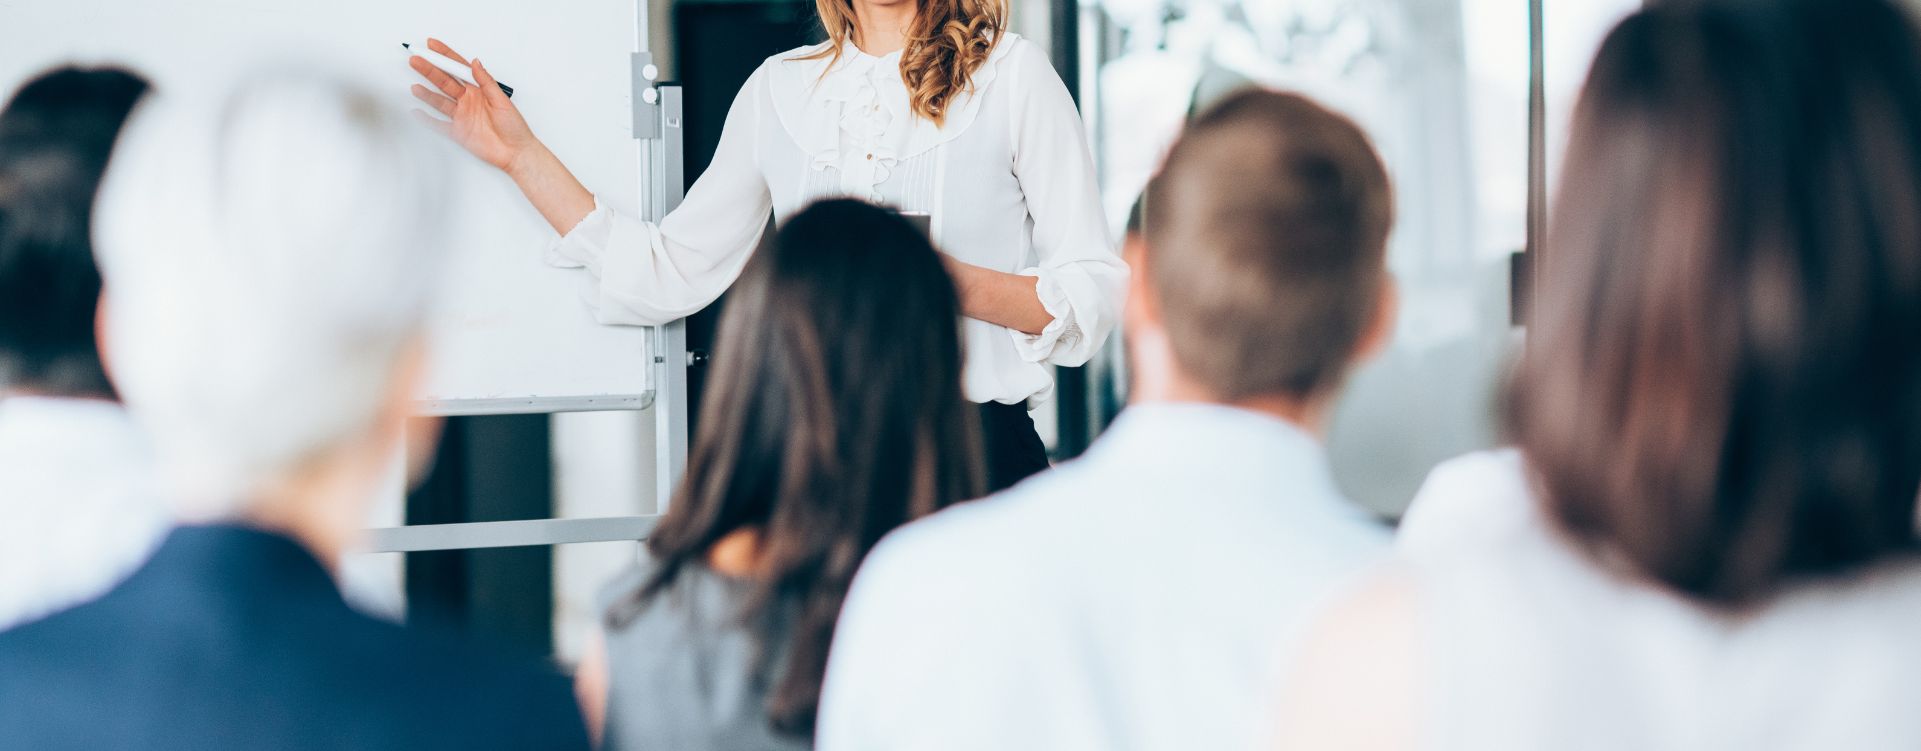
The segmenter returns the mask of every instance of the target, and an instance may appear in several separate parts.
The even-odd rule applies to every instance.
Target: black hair
[[[735,531],[752,530],[759,534],[758,573],[741,617],[758,638],[769,688],[768,709],[772,727],[791,736],[810,737],[836,619],[860,561],[888,531],[981,492],[982,469],[975,411],[962,395],[958,296],[938,254],[919,230],[895,213],[850,199],[820,201],[790,218],[756,253],[733,288],[720,324],[713,376],[683,482],[669,510],[647,541],[656,572],[609,615],[609,628],[620,630],[652,599],[665,593],[688,567],[703,566],[716,543]],[[786,665],[776,668],[766,657],[782,654]]]
[[[94,321],[102,281],[92,254],[90,219],[96,192],[123,121],[149,86],[139,75],[116,68],[89,69],[66,67],[47,72],[26,83],[0,111],[0,389],[61,395],[110,397],[114,394],[97,352]]]

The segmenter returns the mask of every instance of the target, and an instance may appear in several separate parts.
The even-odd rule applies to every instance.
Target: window
[[[1394,179],[1399,214],[1389,253],[1402,301],[1394,340],[1384,355],[1355,374],[1329,428],[1329,448],[1338,478],[1348,495],[1383,514],[1398,515],[1435,462],[1495,444],[1494,403],[1502,367],[1520,338],[1509,322],[1509,257],[1524,248],[1527,224],[1530,55],[1530,3],[1511,0],[1105,0],[1082,6],[1082,109],[1093,135],[1107,209],[1117,229],[1188,116],[1229,91],[1249,83],[1306,92],[1351,115],[1371,133]],[[1550,153],[1560,150],[1559,131],[1596,42],[1637,0],[1547,0],[1544,34]]]

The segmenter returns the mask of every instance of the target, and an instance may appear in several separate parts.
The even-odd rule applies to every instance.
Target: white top
[[[1275,417],[1221,406],[1153,404],[1130,407],[1085,456],[990,499],[963,504],[890,534],[864,563],[840,619],[824,692],[817,743],[825,751],[960,749],[1241,749],[1261,746],[1277,662],[1320,603],[1389,546],[1385,530],[1343,499],[1332,481],[1322,446],[1312,436]]]
[[[149,491],[147,450],[121,408],[105,401],[27,397],[0,398],[0,573],[0,630],[91,599],[109,590],[147,558],[168,528],[167,515]]]
[[[961,261],[999,271],[1037,276],[1040,300],[1054,320],[1035,337],[974,319],[964,321],[965,393],[975,401],[1014,402],[1051,393],[1052,379],[1044,364],[1079,365],[1096,352],[1119,318],[1126,271],[1109,238],[1084,129],[1070,97],[1041,49],[1010,32],[973,75],[973,92],[954,97],[944,126],[912,115],[897,53],[875,58],[850,44],[830,71],[826,59],[800,60],[825,46],[805,47],[770,57],[748,78],[729,111],[715,157],[677,209],[655,225],[599,205],[550,249],[549,262],[584,267],[599,278],[595,307],[602,323],[657,325],[685,316],[708,305],[735,280],[758,241],[770,212],[779,222],[820,197],[854,196],[906,211],[929,213],[936,246]]]
[[[1921,696],[1921,565],[1887,565],[1841,582],[1802,585],[1742,619],[1720,615],[1650,585],[1608,573],[1564,540],[1536,509],[1516,451],[1479,453],[1444,464],[1430,477],[1403,526],[1428,658],[1419,727],[1426,729],[1426,746],[1434,749],[1517,750],[1871,750],[1921,748],[1921,714],[1914,711],[1914,697]]]

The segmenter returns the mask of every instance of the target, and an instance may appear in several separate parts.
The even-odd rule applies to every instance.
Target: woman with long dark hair
[[[601,204],[540,141],[479,60],[469,62],[443,43],[429,41],[430,51],[470,67],[475,86],[456,79],[416,56],[410,63],[433,86],[414,85],[415,96],[448,119],[433,122],[480,159],[506,172],[561,237],[549,257],[558,265],[583,267],[599,279],[598,316],[606,323],[661,324],[700,310],[733,284],[771,216],[779,223],[815,199],[848,196],[927,216],[931,236],[957,282],[967,356],[962,389],[979,407],[991,489],[1000,489],[1049,466],[1026,405],[1052,394],[1051,365],[1080,366],[1096,352],[1118,321],[1125,269],[1110,240],[1083,124],[1067,90],[1041,48],[1009,31],[1006,0],[816,0],[825,42],[769,56],[742,86],[727,116],[714,158],[675,211],[653,224]]]
[[[722,320],[713,381],[684,482],[647,544],[647,562],[608,587],[604,662],[592,657],[582,670],[582,698],[591,718],[602,715],[608,748],[736,749],[808,747],[835,620],[856,568],[879,538],[902,524],[979,493],[981,472],[974,414],[962,397],[957,297],[937,255],[914,226],[892,213],[851,200],[829,200],[794,215],[749,262]]]
[[[1411,566],[1339,607],[1303,660],[1281,730],[1300,748],[1563,749],[1908,749],[1921,747],[1921,722],[1911,704],[1921,690],[1921,563],[1917,562],[1916,510],[1921,488],[1921,42],[1907,9],[1887,0],[1701,0],[1653,3],[1615,28],[1601,47],[1578,106],[1526,345],[1509,393],[1508,429],[1519,450],[1473,456],[1441,467],[1417,501],[1401,533]]]

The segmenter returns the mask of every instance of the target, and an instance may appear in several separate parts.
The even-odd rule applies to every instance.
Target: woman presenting
[[[409,64],[435,87],[413,86],[414,95],[449,119],[426,118],[477,157],[507,172],[560,236],[547,255],[552,264],[585,268],[599,279],[597,315],[605,323],[659,325],[707,306],[736,279],[772,214],[778,222],[818,198],[851,196],[910,212],[925,212],[960,294],[964,316],[964,393],[979,406],[991,489],[1001,489],[1048,466],[1025,403],[1051,395],[1050,365],[1081,365],[1096,351],[1117,321],[1126,269],[1112,249],[1081,121],[1065,88],[1038,46],[1005,30],[1005,0],[816,0],[828,41],[769,57],[749,78],[731,105],[714,159],[677,208],[656,225],[602,205],[540,141],[479,60],[469,62],[437,40],[429,48],[470,66],[478,86],[468,85],[415,56]]]

